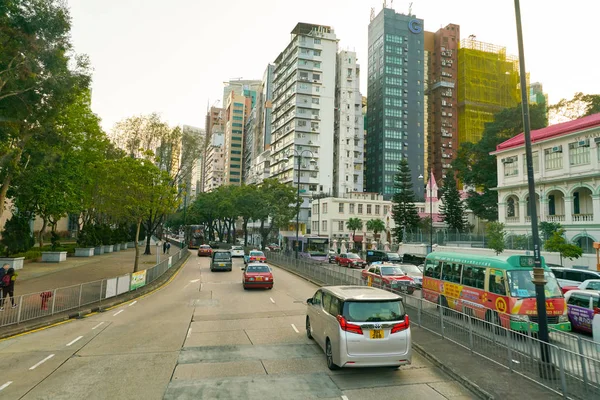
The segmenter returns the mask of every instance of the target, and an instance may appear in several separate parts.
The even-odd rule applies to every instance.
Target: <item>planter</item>
[[[120,250],[120,244],[114,244],[113,247],[113,252],[121,251]]]
[[[51,262],[56,263],[66,261],[67,256],[67,252],[65,251],[55,252],[52,251],[48,252],[42,252],[42,262]]]
[[[103,246],[104,250],[104,253],[112,253],[113,251],[113,245],[105,245]]]
[[[104,247],[102,246],[97,246],[99,247],[95,247],[94,251],[94,255],[100,255],[104,254]]]
[[[94,254],[94,250],[96,250],[92,247],[90,248],[75,248],[75,257],[92,257]]]
[[[128,248],[128,244],[126,243],[121,243],[121,250],[126,250]]]
[[[13,258],[0,258],[0,267],[1,267],[5,264],[9,264],[9,268],[14,268],[15,270],[22,269],[23,269],[24,259],[24,257],[15,257]]]
[[[127,244],[127,248],[134,248],[135,246],[135,242],[128,242]]]

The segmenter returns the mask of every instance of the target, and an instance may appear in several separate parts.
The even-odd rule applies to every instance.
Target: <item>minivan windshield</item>
[[[224,260],[228,260],[232,257],[230,257],[230,253],[226,252],[215,252],[214,255],[214,259]]]
[[[532,298],[536,296],[536,291],[534,283],[532,282],[533,276],[533,270],[513,270],[507,271],[510,293],[512,297],[527,298]],[[558,297],[562,297],[562,292],[556,279],[551,272],[545,271],[544,273],[544,277],[547,282],[545,285],[545,293],[547,298]]]
[[[394,261],[401,260],[401,257],[396,253],[386,253],[387,256],[389,260]]]
[[[402,320],[405,314],[404,304],[399,300],[391,300],[389,301],[348,301],[344,302],[343,311],[343,315],[346,320],[350,322],[382,322]]]

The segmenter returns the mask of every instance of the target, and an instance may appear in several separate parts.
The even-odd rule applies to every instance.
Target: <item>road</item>
[[[193,255],[169,284],[156,292],[108,311],[29,334],[0,342],[0,362],[4,366],[0,384],[0,399],[216,399],[370,399],[397,398],[400,394],[405,399],[457,399],[476,398],[471,393],[414,352],[413,365],[397,370],[375,369],[328,371],[322,350],[306,337],[304,330],[305,308],[304,300],[314,293],[316,286],[281,269],[274,268],[275,288],[271,290],[244,291],[240,285],[242,260],[236,260],[233,272],[210,273],[207,259]]]

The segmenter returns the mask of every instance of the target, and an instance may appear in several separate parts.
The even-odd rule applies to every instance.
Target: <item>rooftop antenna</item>
[[[383,8],[387,8],[387,0],[383,0]]]
[[[373,6],[370,11],[370,21],[373,21],[375,17],[375,10]]]
[[[408,14],[409,16],[412,15],[412,8],[413,2],[411,2],[409,3],[409,7]]]
[[[393,9],[393,4],[394,0],[391,0],[390,3],[391,3],[390,8]]]

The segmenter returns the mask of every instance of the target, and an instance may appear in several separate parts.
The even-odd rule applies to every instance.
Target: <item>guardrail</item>
[[[600,344],[564,332],[552,331],[550,344],[542,342],[532,335],[513,331],[455,310],[437,305],[420,297],[399,293],[403,296],[408,313],[413,323],[486,359],[502,366],[565,397],[583,399],[600,398]],[[292,257],[271,253],[267,261],[323,285],[367,285],[355,270],[301,258],[297,260]],[[542,353],[549,356],[542,357]]]
[[[174,253],[164,260],[150,268],[136,272],[86,283],[22,295],[15,299],[16,307],[11,308],[11,301],[4,301],[5,311],[0,313],[0,327],[17,324],[27,321],[54,315],[66,311],[75,310],[87,305],[100,302],[138,289],[154,281],[182,260],[188,248],[184,248]]]

